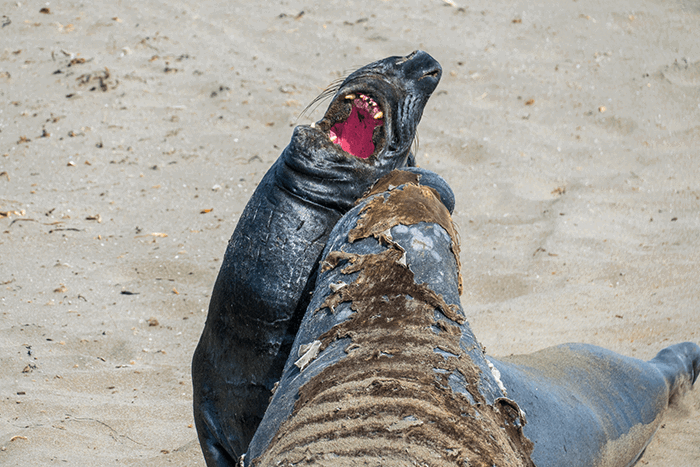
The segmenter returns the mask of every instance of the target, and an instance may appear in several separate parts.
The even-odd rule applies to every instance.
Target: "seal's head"
[[[366,161],[399,160],[405,164],[425,105],[440,80],[442,70],[438,62],[425,52],[416,51],[404,57],[390,57],[367,65],[350,74],[339,86],[323,118],[313,125],[337,150]]]
[[[389,57],[367,65],[353,72],[338,85],[332,86],[319,96],[311,105],[332,94],[333,98],[322,119],[310,125],[301,125],[296,128],[290,144],[285,152],[284,169],[290,170],[293,176],[280,177],[278,182],[288,191],[309,201],[344,212],[350,209],[356,200],[377,180],[392,170],[414,164],[411,148],[425,105],[438,83],[442,73],[439,63],[424,51],[416,51],[404,57]]]

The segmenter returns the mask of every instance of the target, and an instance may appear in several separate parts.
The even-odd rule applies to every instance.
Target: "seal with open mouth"
[[[339,86],[323,118],[313,125],[296,127],[290,143],[266,174],[250,199],[229,242],[212,294],[206,323],[192,361],[194,415],[200,443],[208,465],[234,465],[247,447],[265,411],[274,385],[279,379],[299,325],[310,299],[322,250],[333,226],[377,180],[394,169],[413,164],[411,148],[424,107],[439,81],[442,72],[439,63],[425,52],[417,51],[403,57],[390,57],[365,66],[350,74]]]

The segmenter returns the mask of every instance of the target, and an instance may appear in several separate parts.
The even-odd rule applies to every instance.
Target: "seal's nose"
[[[434,58],[424,51],[417,50],[408,55],[402,65],[407,76],[420,82],[420,85],[433,89],[426,90],[429,94],[433,91],[439,82],[442,73],[442,69],[440,65]]]

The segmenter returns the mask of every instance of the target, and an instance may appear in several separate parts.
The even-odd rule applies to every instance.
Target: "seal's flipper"
[[[673,345],[661,350],[649,363],[653,365],[659,370],[666,380],[669,390],[669,402],[673,402],[677,397],[682,396],[686,389],[694,384],[700,372],[700,346],[694,343],[688,342]]]

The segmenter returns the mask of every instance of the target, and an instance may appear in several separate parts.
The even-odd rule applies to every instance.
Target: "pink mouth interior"
[[[336,123],[330,130],[329,134],[330,138],[337,137],[333,143],[340,145],[343,150],[357,157],[365,159],[371,156],[375,150],[375,146],[372,140],[373,133],[375,128],[382,125],[384,120],[383,118],[374,119],[373,116],[377,114],[381,109],[377,106],[365,96],[361,96],[365,99],[357,98],[353,100],[351,114],[345,121]]]

